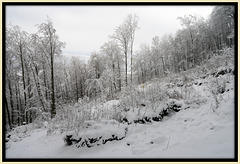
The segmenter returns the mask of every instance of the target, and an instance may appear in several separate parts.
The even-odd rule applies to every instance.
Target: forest
[[[197,15],[187,15],[177,17],[182,26],[176,33],[153,37],[151,45],[143,44],[140,48],[134,47],[137,31],[141,32],[139,25],[141,18],[134,14],[128,14],[109,36],[109,40],[101,45],[98,51],[93,51],[87,62],[76,56],[69,58],[63,55],[62,51],[68,43],[60,40],[53,21],[48,17],[46,21],[35,26],[37,33],[29,33],[17,25],[7,25],[5,33],[5,50],[3,54],[3,89],[3,116],[7,155],[11,158],[21,158],[32,153],[38,157],[75,157],[98,157],[102,155],[98,149],[84,149],[77,151],[60,147],[64,141],[67,146],[74,145],[78,148],[98,146],[115,140],[119,142],[119,146],[112,146],[101,147],[105,154],[128,157],[139,157],[143,154],[147,157],[155,157],[153,152],[160,152],[161,156],[168,158],[186,152],[186,158],[197,155],[207,157],[228,157],[232,155],[233,140],[229,139],[232,135],[234,107],[235,48],[236,16],[235,7],[230,5],[217,5],[213,9],[208,19]],[[182,145],[186,140],[186,145],[190,143],[206,145],[205,149],[199,145],[197,149]],[[158,145],[161,149],[155,149],[154,144]],[[212,143],[219,147],[210,147]],[[32,145],[33,148],[22,150]],[[59,149],[66,153],[59,153]],[[54,152],[58,154],[50,154]]]
[[[56,29],[54,29],[54,22],[49,18],[43,23],[36,26],[39,32],[31,34],[21,30],[21,27],[16,25],[8,26],[5,33],[6,37],[5,46],[5,85],[4,104],[6,111],[6,119],[8,128],[31,123],[35,121],[53,119],[62,106],[68,104],[74,104],[80,101],[102,101],[118,99],[125,92],[130,91],[136,84],[143,84],[148,81],[165,77],[173,73],[177,73],[188,70],[201,65],[211,58],[213,54],[218,54],[225,48],[234,47],[234,26],[235,14],[233,6],[215,6],[209,19],[203,19],[202,17],[190,15],[178,18],[183,28],[179,30],[173,35],[166,35],[162,37],[157,36],[153,37],[151,45],[143,45],[135,52],[133,52],[133,45],[138,24],[139,16],[130,13],[123,22],[116,27],[114,34],[111,35],[108,41],[101,46],[98,52],[93,52],[87,64],[76,57],[72,57],[69,62],[61,53],[66,43],[59,40]]]

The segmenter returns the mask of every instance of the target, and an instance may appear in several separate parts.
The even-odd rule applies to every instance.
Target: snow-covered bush
[[[154,83],[150,86],[148,86],[146,93],[149,97],[150,98],[148,98],[151,105],[151,109],[154,111],[156,111],[159,106],[161,102],[164,98],[163,91],[161,88],[160,84],[158,83]]]
[[[48,135],[62,133],[65,131],[74,131],[78,132],[80,130],[79,129],[85,120],[87,120],[91,119],[91,107],[89,103],[89,99],[86,97],[82,99],[80,99],[76,104],[75,102],[74,106],[70,105],[63,105],[58,107],[56,116],[51,120],[48,121],[48,126],[47,124],[48,131]]]
[[[88,147],[99,146],[99,145],[107,143],[107,142],[117,140],[115,141],[121,140],[126,137],[127,131],[128,133],[128,129],[125,125],[121,124],[115,120],[107,120],[101,119],[97,121],[90,120],[92,121],[85,121],[81,129],[78,133],[70,133],[65,136],[64,141],[66,145],[76,145],[76,147],[83,147],[87,146]]]
[[[165,95],[170,99],[179,99],[177,100],[183,99],[183,93],[179,92],[177,88],[170,88],[165,90]],[[187,91],[186,89],[185,91]],[[186,96],[186,93],[185,94]]]
[[[32,123],[30,124],[18,126],[12,129],[12,131],[10,131],[10,132],[6,134],[6,139],[5,137],[6,142],[18,142],[22,140],[24,138],[29,137],[32,132],[33,131],[37,128],[39,127],[36,124]]]
[[[211,103],[211,107],[214,113],[216,111],[219,106],[219,105],[223,98],[222,99],[222,94],[227,91],[228,91],[227,87],[227,83],[229,83],[228,79],[229,79],[228,75],[224,75],[226,76],[214,77],[212,77],[208,88],[209,88],[209,92],[210,92],[213,98],[213,101]]]
[[[207,74],[210,75],[215,75],[216,77],[217,72],[219,72],[221,70],[225,70],[229,68],[232,68],[230,69],[234,70],[234,49],[230,48],[228,48],[226,49],[221,50],[219,55],[213,57],[209,60],[202,66],[205,67],[207,71],[208,70]]]
[[[226,47],[221,50],[220,51],[220,55],[227,56],[234,56],[234,48],[230,47]]]
[[[137,111],[133,112],[132,110],[126,112],[122,115],[121,122],[126,122],[129,124],[134,123],[138,123],[142,124],[146,123],[150,123],[153,121],[161,121],[163,117],[168,115],[171,113],[177,112],[183,109],[186,109],[190,107],[186,105],[183,100],[169,99],[169,100],[162,102],[159,105],[155,111],[150,108],[146,108],[144,106],[142,111],[138,115]]]
[[[173,111],[177,112],[181,110],[183,105],[183,102],[179,101],[175,99],[169,99],[168,103],[167,101],[166,104],[164,111],[165,110],[169,112],[172,110]]]

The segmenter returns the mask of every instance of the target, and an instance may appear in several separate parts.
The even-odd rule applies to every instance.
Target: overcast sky
[[[189,14],[202,16],[207,19],[212,10],[213,6],[6,6],[6,21],[7,27],[10,23],[13,25],[18,25],[25,31],[29,33],[33,33],[37,31],[37,28],[33,25],[44,23],[48,15],[52,19],[54,26],[61,41],[65,42],[67,44],[62,54],[68,56],[79,56],[83,60],[87,60],[93,51],[99,51],[102,45],[109,40],[109,35],[113,35],[116,26],[120,25],[128,14],[136,14],[139,18],[139,25],[140,29],[136,31],[134,50],[140,49],[139,48],[142,43],[151,44],[152,38],[155,36],[162,36],[165,34],[174,34],[177,30],[181,28],[180,22],[177,19],[178,16],[190,15]]]

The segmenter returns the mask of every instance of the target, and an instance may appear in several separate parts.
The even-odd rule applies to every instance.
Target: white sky
[[[136,31],[134,50],[139,49],[139,46],[144,43],[151,44],[152,38],[155,36],[162,36],[165,34],[174,34],[177,30],[181,28],[180,23],[177,17],[191,14],[195,14],[207,18],[210,14],[212,10],[213,6],[6,6],[6,25],[12,24],[13,25],[18,25],[25,31],[32,33],[37,31],[37,28],[33,25],[44,23],[48,15],[53,20],[54,28],[56,29],[61,41],[66,42],[67,46],[63,50],[63,54],[69,57],[74,56],[80,56],[81,60],[87,60],[93,51],[99,51],[102,45],[109,40],[109,35],[113,34],[116,27],[121,24],[127,15],[132,13],[139,16],[139,25],[140,29]]]

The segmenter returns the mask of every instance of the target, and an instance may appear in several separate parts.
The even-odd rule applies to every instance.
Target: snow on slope
[[[198,81],[204,83],[201,85],[193,85],[193,89],[199,93],[199,98],[207,101],[200,102],[200,104],[191,104],[189,108],[169,115],[163,118],[163,120],[159,122],[154,122],[147,124],[137,124],[123,125],[128,127],[128,132],[125,138],[119,141],[106,142],[106,144],[89,148],[85,147],[78,148],[74,145],[70,146],[66,146],[63,139],[66,133],[47,135],[47,130],[49,129],[43,127],[38,129],[28,125],[28,130],[24,126],[19,128],[18,132],[12,133],[10,140],[6,144],[6,158],[233,158],[234,156],[234,79],[234,75],[229,74],[218,78],[219,80],[228,79],[226,83],[226,91],[220,94],[218,107],[213,113],[214,103],[214,97],[209,91],[208,85],[213,81],[210,77],[203,80],[199,79]],[[106,107],[119,103],[116,101],[105,102]]]
[[[146,158],[144,157],[151,158],[233,158],[234,152],[234,95],[233,90],[228,91],[223,94],[224,101],[220,103],[219,107],[215,113],[209,109],[209,104],[206,104],[198,108],[190,108],[179,112],[173,115],[164,118],[162,122],[155,122],[152,124],[133,124],[129,125],[129,131],[125,139],[118,141],[109,142],[109,143],[91,148],[84,147],[82,148],[77,148],[74,146],[65,146],[63,140],[64,134],[62,134],[47,136],[47,130],[43,128],[31,131],[30,136],[25,138],[18,142],[9,141],[6,153],[6,158]]]

